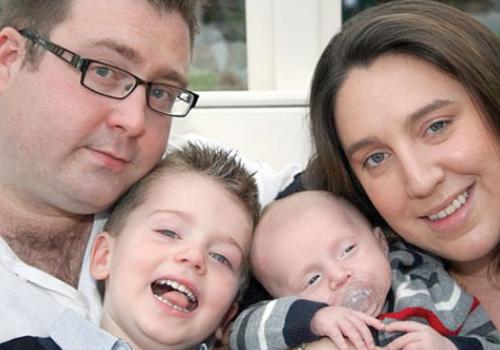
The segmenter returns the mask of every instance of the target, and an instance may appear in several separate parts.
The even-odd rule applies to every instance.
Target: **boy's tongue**
[[[162,295],[163,298],[176,305],[182,308],[187,309],[189,305],[189,301],[187,297],[182,293],[174,290],[166,292]]]

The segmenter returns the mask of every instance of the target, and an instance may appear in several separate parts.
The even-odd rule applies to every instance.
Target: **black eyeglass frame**
[[[35,32],[28,29],[23,29],[18,32],[26,38],[39,45],[75,68],[81,72],[80,84],[87,89],[100,95],[115,99],[121,100],[126,98],[134,91],[137,86],[142,85],[146,85],[146,99],[148,107],[157,112],[172,117],[185,117],[196,105],[199,95],[191,91],[167,84],[162,83],[150,82],[144,80],[131,73],[113,65],[96,60],[82,57],[74,52],[54,43]],[[97,63],[117,70],[135,79],[135,85],[123,96],[115,96],[106,94],[96,90],[84,84],[84,80],[88,69],[92,63]],[[149,101],[152,85],[166,86],[170,89],[174,89],[192,96],[191,103],[181,98],[179,93],[175,99],[180,99],[189,105],[185,114],[173,114],[158,110],[151,106]]]

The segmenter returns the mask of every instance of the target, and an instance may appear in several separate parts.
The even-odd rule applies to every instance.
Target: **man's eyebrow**
[[[186,77],[182,74],[176,71],[169,69],[165,69],[167,70],[159,70],[155,72],[154,71],[154,76],[158,77],[160,79],[165,79],[169,81],[173,81],[177,83],[178,87],[184,89],[187,87],[188,83]],[[161,84],[162,82],[155,78],[154,82],[159,83]]]
[[[104,47],[114,51],[136,65],[140,65],[144,62],[144,58],[137,51],[130,47],[117,42],[117,41],[110,39],[104,39],[93,42],[90,46],[93,47],[98,47],[96,48]],[[178,72],[171,69],[162,69],[154,72],[154,76],[164,79],[177,82],[180,88],[186,88],[188,84],[186,77],[182,74]]]
[[[89,46],[98,48],[103,47],[110,49],[114,51],[128,60],[135,64],[140,64],[144,62],[143,58],[137,51],[130,47],[119,43],[117,41],[110,39],[102,39],[91,43],[93,44]]]
[[[428,114],[443,107],[454,104],[454,101],[437,99],[433,101],[428,104],[421,107],[407,115],[405,123],[408,129],[409,127]],[[361,140],[349,146],[345,151],[348,158],[361,149],[377,141],[377,137],[368,137]]]

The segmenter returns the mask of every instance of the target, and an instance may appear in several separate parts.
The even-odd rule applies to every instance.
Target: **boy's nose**
[[[202,274],[206,273],[206,258],[203,249],[200,247],[187,247],[176,254],[176,261],[180,262],[181,264],[185,264],[194,269],[197,274]]]

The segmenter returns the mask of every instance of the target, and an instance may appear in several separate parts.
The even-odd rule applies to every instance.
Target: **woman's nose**
[[[428,196],[432,194],[437,186],[444,178],[444,171],[437,161],[434,159],[433,155],[425,154],[418,154],[416,151],[410,154],[408,152],[401,161],[402,166],[405,179],[407,195],[411,198],[420,198]]]

